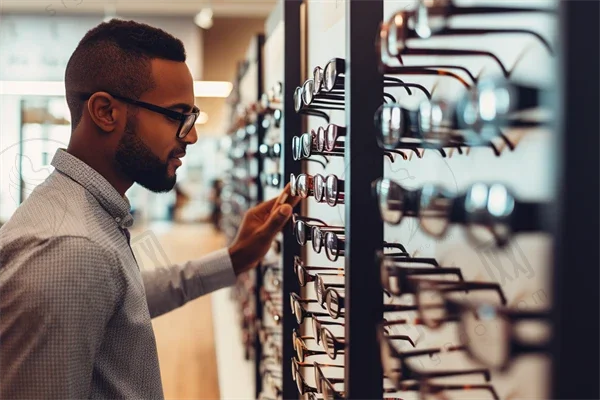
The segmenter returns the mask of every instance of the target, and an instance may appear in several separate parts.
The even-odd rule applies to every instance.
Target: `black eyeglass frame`
[[[116,99],[132,105],[144,108],[150,111],[164,115],[171,119],[181,121],[175,137],[180,139],[184,138],[193,128],[201,110],[196,106],[193,107],[192,112],[188,113],[182,113],[166,108],[149,103],[114,94],[107,92],[110,95]],[[89,100],[94,93],[81,93],[80,96],[81,100]],[[187,121],[190,125],[188,130],[182,134],[182,129]],[[188,120],[189,118],[193,118],[193,120]]]

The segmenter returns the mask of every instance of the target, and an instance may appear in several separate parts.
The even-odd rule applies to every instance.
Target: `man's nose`
[[[186,136],[182,139],[185,143],[189,144],[193,144],[197,142],[198,138],[198,137],[195,125]]]

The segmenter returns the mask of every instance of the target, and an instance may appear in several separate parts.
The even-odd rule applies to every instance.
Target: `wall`
[[[0,59],[0,80],[63,80],[67,62],[78,43],[88,30],[102,22],[102,16],[60,16],[2,15],[0,29],[0,48],[2,52]],[[193,22],[192,17],[126,17],[136,21],[149,24],[165,30],[183,41],[188,56],[187,63],[195,79],[200,79],[202,72],[202,31]]]
[[[213,27],[205,31],[203,37],[204,41],[203,80],[227,81],[234,82],[237,71],[237,63],[245,59],[247,49],[252,37],[264,31],[265,18],[215,18]],[[220,98],[199,98],[198,103],[199,107],[209,115],[208,123],[197,127],[198,135],[221,135],[227,127],[226,99]]]

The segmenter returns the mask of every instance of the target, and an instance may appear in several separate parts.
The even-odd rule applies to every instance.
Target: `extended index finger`
[[[301,199],[299,196],[291,196],[291,186],[288,182],[279,196],[278,195],[277,201],[273,208],[274,209],[285,203],[289,204],[293,208],[300,203]]]

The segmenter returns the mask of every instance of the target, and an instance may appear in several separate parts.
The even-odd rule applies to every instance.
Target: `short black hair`
[[[181,40],[160,29],[130,20],[113,19],[108,22],[103,22],[86,33],[71,56],[66,68],[65,77],[66,99],[71,113],[72,131],[79,123],[83,113],[84,102],[81,100],[80,93],[90,93],[101,91],[137,99],[145,92],[153,88],[155,84],[151,69],[151,60],[156,58],[182,62],[186,60],[185,48]]]

